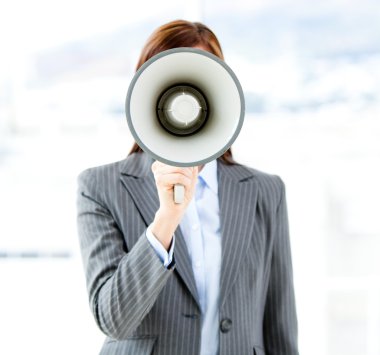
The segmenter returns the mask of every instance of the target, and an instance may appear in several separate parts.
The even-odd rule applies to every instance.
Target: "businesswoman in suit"
[[[203,166],[191,168],[177,168],[154,162],[135,143],[129,155],[124,161],[85,170],[79,177],[78,212],[78,225],[81,249],[86,275],[90,306],[97,324],[107,336],[100,354],[167,355],[297,355],[297,327],[287,215],[284,185],[280,178],[240,165],[234,161],[230,149],[218,159]],[[211,30],[202,24],[179,20],[163,25],[152,34],[144,47],[137,67],[159,52],[176,47],[196,47],[210,52],[223,59],[222,51],[217,39]],[[186,187],[185,202],[179,205],[173,203],[173,186],[178,182]]]

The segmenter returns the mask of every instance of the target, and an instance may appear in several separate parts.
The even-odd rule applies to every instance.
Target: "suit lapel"
[[[129,156],[121,163],[120,180],[131,196],[136,206],[146,225],[149,225],[153,220],[156,212],[159,206],[159,201],[154,181],[154,177],[150,172],[150,168],[153,161],[150,157],[143,153],[137,153]],[[136,236],[136,241],[139,236]]]
[[[144,153],[138,153],[130,156],[123,162],[121,172],[121,180],[123,184],[128,191],[134,202],[144,221],[147,226],[153,221],[155,214],[159,207],[159,200],[153,175],[151,172],[151,165],[154,161]],[[194,275],[192,270],[191,263],[188,253],[186,243],[179,227],[178,227],[175,233],[176,239],[174,253],[176,265],[176,272],[181,278],[199,306],[197,290]]]
[[[176,238],[175,251],[174,251],[176,266],[176,270],[182,279],[192,295],[198,306],[201,310],[198,294],[194,275],[186,243],[179,226],[175,232]]]
[[[218,167],[220,216],[221,220],[222,252],[222,261],[220,285],[220,306],[222,306],[234,282],[238,275],[240,264],[249,246],[252,235],[258,192],[256,180],[252,178],[253,174],[247,169],[238,165],[229,166],[219,163]]]

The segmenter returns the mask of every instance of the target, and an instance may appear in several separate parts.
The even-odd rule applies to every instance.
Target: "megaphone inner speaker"
[[[158,100],[157,107],[157,116],[162,126],[170,133],[175,135],[184,136],[191,135],[197,132],[202,128],[206,121],[208,116],[208,107],[206,99],[202,92],[199,89],[187,84],[173,86],[164,91]]]

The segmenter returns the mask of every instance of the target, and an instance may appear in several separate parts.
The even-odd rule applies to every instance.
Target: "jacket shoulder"
[[[106,204],[108,192],[109,189],[113,190],[118,186],[120,177],[120,172],[121,166],[124,160],[115,162],[100,166],[88,168],[83,171],[78,175],[77,180],[78,192],[79,196],[86,196],[91,198],[102,204]]]
[[[257,182],[260,194],[263,200],[270,200],[273,205],[278,206],[284,197],[285,193],[285,185],[281,177],[275,174],[271,174],[263,171],[246,166],[243,167],[248,170],[252,174],[252,178]]]
[[[115,162],[95,167],[91,167],[84,170],[78,175],[78,180],[79,184],[84,183],[88,183],[96,181],[101,181],[111,176],[118,175],[120,171],[120,166],[125,160]]]
[[[273,185],[273,187],[282,190],[284,186],[284,182],[283,181],[279,175],[275,174],[268,173],[263,171],[248,167],[246,167],[252,174],[255,180],[264,185]]]

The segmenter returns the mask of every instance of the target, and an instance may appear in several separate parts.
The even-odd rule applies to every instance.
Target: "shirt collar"
[[[217,169],[217,162],[218,161],[214,160],[204,165],[203,169],[199,172],[199,175],[210,189],[212,191],[217,195],[218,194],[218,190]]]

